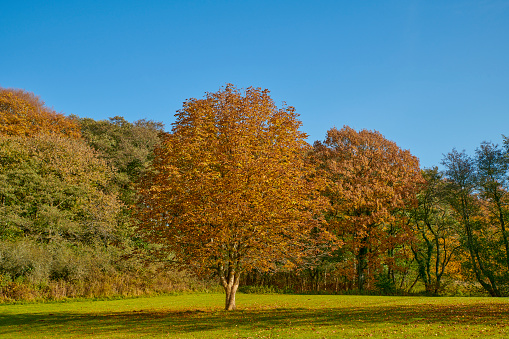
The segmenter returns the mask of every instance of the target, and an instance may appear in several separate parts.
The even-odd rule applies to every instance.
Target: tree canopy
[[[241,273],[254,268],[270,270],[279,265],[292,264],[288,259],[295,258],[305,236],[316,223],[314,216],[316,201],[313,196],[313,185],[307,178],[312,169],[304,160],[304,154],[308,149],[305,134],[299,131],[301,124],[293,107],[285,106],[278,108],[270,97],[268,91],[250,87],[243,92],[230,84],[216,93],[207,93],[204,99],[188,99],[178,113],[171,132],[165,136],[160,147],[156,148],[153,169],[141,182],[143,201],[141,213],[145,228],[153,239],[165,243],[176,256],[199,270],[215,270],[226,292],[226,309],[235,309],[235,293],[238,287]]]
[[[51,133],[75,138],[80,136],[79,127],[73,120],[45,106],[44,102],[32,93],[17,89],[6,89],[0,87],[0,134],[9,135],[13,135],[30,136],[39,133]]]
[[[395,249],[393,245],[404,242],[404,238],[410,236],[406,230],[398,230],[397,225],[403,228],[404,224],[399,223],[401,215],[397,213],[413,202],[421,177],[418,159],[410,154],[409,150],[403,150],[376,131],[363,130],[358,132],[346,126],[340,130],[333,128],[327,132],[327,139],[323,142],[316,142],[314,146],[316,156],[321,165],[327,183],[323,191],[325,196],[330,200],[331,208],[328,217],[329,224],[345,242],[345,249],[349,249],[355,257],[357,287],[361,290],[365,288],[365,283],[373,278],[381,262],[379,254]]]
[[[163,132],[163,124],[159,122],[149,121],[142,119],[132,123],[119,116],[116,116],[107,120],[101,120],[97,121],[89,118],[81,118],[75,117],[81,129],[82,137],[87,141],[88,145],[97,151],[97,156],[107,161],[115,173],[113,182],[118,189],[120,198],[127,208],[134,204],[136,200],[136,191],[134,184],[142,173],[147,169],[152,159],[155,146],[160,143],[159,134]]]
[[[107,190],[113,174],[105,162],[97,158],[95,153],[83,140],[67,138],[54,135],[41,134],[31,138],[0,136],[0,238],[9,238],[21,236],[34,237],[44,242],[67,240],[73,243],[108,243],[115,240],[116,228],[116,218],[121,206],[117,199],[116,193]]]

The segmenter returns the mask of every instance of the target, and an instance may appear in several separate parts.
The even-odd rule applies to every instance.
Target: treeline
[[[331,128],[324,141],[309,145],[292,106],[276,107],[266,91],[250,88],[243,92],[230,85],[215,93],[210,93],[203,99],[190,99],[184,104],[170,133],[158,122],[143,120],[128,122],[122,116],[99,121],[56,113],[35,95],[22,90],[0,89],[0,299],[5,300],[91,296],[131,295],[211,288],[210,280],[219,278],[227,294],[226,307],[235,308],[234,298],[237,288],[246,292],[400,293],[509,295],[508,185],[509,179],[509,139],[504,137],[502,146],[483,142],[472,156],[453,150],[443,157],[442,168],[420,169],[418,159],[376,131]]]
[[[472,156],[454,150],[444,156],[442,163],[444,170],[440,172],[437,167],[421,170],[422,180],[418,183],[412,203],[397,212],[392,222],[379,224],[381,232],[360,237],[355,232],[366,234],[365,228],[356,226],[349,217],[347,222],[356,229],[348,232],[346,227],[341,227],[337,234],[343,241],[343,246],[332,252],[321,252],[313,258],[313,264],[294,270],[269,274],[258,271],[247,274],[248,291],[288,291],[301,292],[318,291],[340,293],[359,293],[363,288],[368,293],[401,294],[424,293],[428,295],[476,295],[509,296],[509,254],[507,222],[509,216],[507,191],[508,177],[508,140],[505,136],[503,147],[490,143],[482,143]],[[344,246],[353,241],[372,243],[367,251],[369,260],[363,264],[361,255],[362,245]],[[367,281],[359,282],[363,269],[367,270]],[[354,216],[362,213],[352,210]],[[343,213],[340,218],[347,217]]]

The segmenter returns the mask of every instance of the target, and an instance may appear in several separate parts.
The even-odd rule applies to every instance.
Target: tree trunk
[[[509,242],[506,230],[504,216],[504,212],[502,209],[502,205],[500,197],[496,194],[495,195],[495,201],[497,206],[498,212],[498,216],[502,231],[502,236],[506,251],[506,263],[508,270],[509,268]]]
[[[478,281],[481,285],[491,296],[496,297],[500,297],[501,295],[497,288],[496,283],[490,272],[485,269],[481,258],[478,251],[477,245],[474,243],[473,234],[468,213],[466,211],[466,207],[463,210],[463,220],[465,229],[467,236],[467,245],[470,256],[473,271]],[[483,279],[482,275],[488,278],[488,283]],[[465,206],[466,202],[462,205]]]
[[[366,243],[367,239],[365,237],[361,242],[361,246],[359,250],[359,252],[357,256],[357,286],[359,290],[359,291],[363,291],[366,279],[365,275],[365,271],[367,267],[367,257],[368,249],[365,243]]]
[[[228,270],[224,270],[220,267],[219,272],[220,282],[223,287],[225,291],[226,296],[225,305],[225,310],[230,311],[236,309],[235,297],[237,290],[239,286],[240,278],[240,272],[236,272],[234,269],[230,268]]]
[[[416,284],[418,281],[420,276],[418,274],[416,278],[414,281],[411,285],[408,290],[408,291],[410,294],[413,288]]]
[[[236,304],[235,300],[236,292],[238,288],[239,284],[237,280],[237,283],[231,284],[233,285],[228,285],[225,289],[226,298],[225,303],[225,310],[231,311],[236,309]]]

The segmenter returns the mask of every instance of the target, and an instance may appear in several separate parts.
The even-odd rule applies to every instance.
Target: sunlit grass
[[[421,338],[432,337],[453,338],[478,337],[509,338],[509,300],[489,298],[444,298],[306,295],[269,295],[237,294],[238,311],[226,312],[222,310],[224,294],[186,294],[182,295],[103,301],[75,301],[56,303],[39,303],[7,305],[0,305],[0,338],[159,338],[164,337],[185,338],[331,338],[369,336],[381,338]]]

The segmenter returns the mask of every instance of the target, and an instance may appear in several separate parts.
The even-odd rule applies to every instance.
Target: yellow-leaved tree
[[[235,310],[235,296],[242,272],[254,269],[270,270],[279,265],[289,265],[298,257],[309,231],[318,225],[315,212],[318,202],[308,175],[314,169],[304,161],[304,154],[310,148],[305,140],[306,135],[298,130],[301,125],[293,106],[277,107],[269,95],[269,91],[251,87],[243,91],[229,84],[215,93],[207,93],[204,99],[189,99],[178,112],[171,132],[164,136],[162,144],[156,149],[152,169],[140,182],[141,201],[140,206],[141,229],[153,240],[165,245],[166,253],[171,253],[188,266],[201,271],[215,270],[226,293],[225,310]]]

